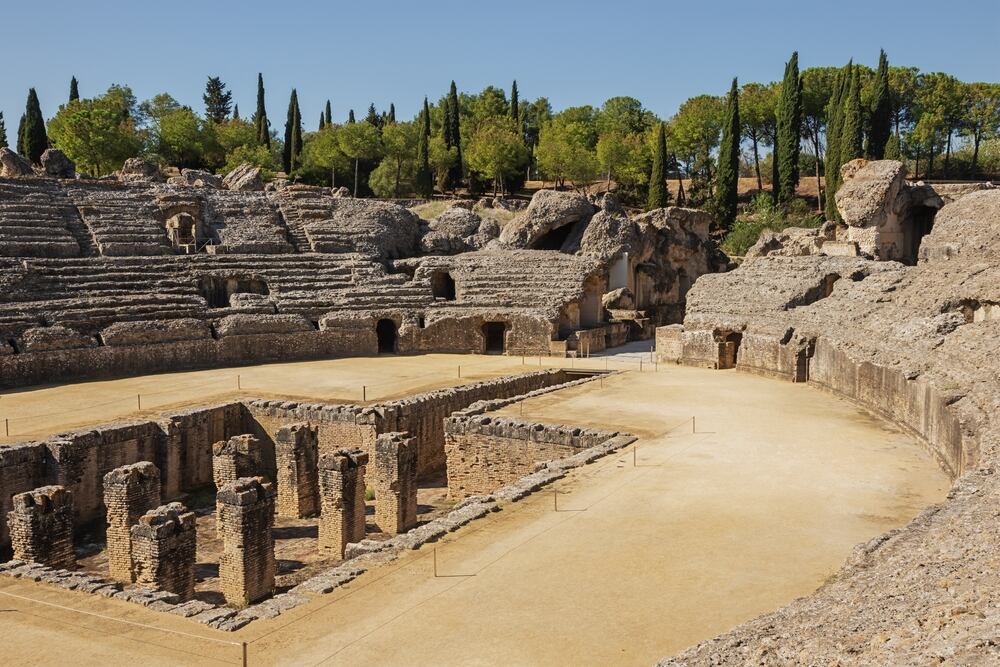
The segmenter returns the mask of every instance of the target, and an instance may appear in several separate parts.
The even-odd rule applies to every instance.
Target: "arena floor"
[[[631,371],[510,406],[505,412],[536,420],[626,430],[640,436],[635,446],[577,470],[539,493],[363,576],[340,589],[269,621],[259,621],[236,633],[224,633],[131,604],[0,578],[0,619],[8,664],[200,665],[240,664],[241,642],[248,642],[248,665],[645,665],[813,590],[838,569],[854,545],[907,522],[927,505],[944,499],[949,481],[926,453],[909,438],[845,402],[813,388],[727,371],[715,372],[676,366],[638,369],[639,353],[608,361]],[[436,356],[354,359],[175,374],[4,394],[0,406],[22,416],[98,398],[101,392],[163,391],[163,406],[233,394],[223,383],[247,377],[249,395],[290,395],[355,401],[355,388],[365,381],[385,388],[374,400],[524,369],[520,358]],[[130,414],[90,411],[88,423]],[[603,369],[603,358],[571,363]],[[69,426],[52,416],[42,430]],[[91,614],[100,614],[148,626],[128,625]]]

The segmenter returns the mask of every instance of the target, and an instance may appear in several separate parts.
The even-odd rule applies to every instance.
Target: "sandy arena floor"
[[[906,522],[927,505],[944,499],[949,480],[913,441],[840,400],[812,388],[727,371],[715,372],[671,366],[654,372],[630,362],[633,371],[512,406],[504,412],[531,419],[629,430],[641,438],[633,448],[578,470],[540,493],[357,579],[338,591],[272,620],[254,623],[237,633],[223,633],[126,603],[2,578],[0,591],[32,599],[0,595],[0,628],[6,664],[198,665],[239,664],[240,646],[215,642],[247,642],[250,665],[644,665],[813,590],[834,573],[856,544]],[[521,370],[520,359],[433,356],[430,360],[384,358],[281,365],[252,370],[273,381],[272,392],[340,396],[365,372],[382,378],[437,368],[440,384],[451,384],[449,366],[482,362],[486,374]],[[191,394],[180,379],[193,373],[118,381],[156,385],[169,377],[174,398]],[[103,614],[157,627],[148,629],[81,613]],[[412,378],[395,381],[391,390],[406,393]],[[440,576],[432,574],[435,548]]]

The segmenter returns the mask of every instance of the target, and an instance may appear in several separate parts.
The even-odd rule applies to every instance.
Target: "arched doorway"
[[[483,325],[483,333],[485,344],[485,353],[488,354],[502,355],[506,353],[505,344],[505,335],[507,327],[506,323],[502,322],[488,322]]]
[[[378,353],[383,354],[395,354],[397,351],[397,344],[398,336],[397,327],[394,321],[390,319],[380,319],[376,326],[376,331],[378,343]]]

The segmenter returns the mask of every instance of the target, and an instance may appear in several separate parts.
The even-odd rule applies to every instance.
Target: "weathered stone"
[[[232,170],[223,178],[223,184],[226,189],[233,191],[262,191],[264,188],[260,168],[254,166],[247,163],[243,163]]]
[[[129,158],[125,162],[122,167],[117,173],[117,179],[124,183],[146,183],[163,182],[163,177],[157,165],[151,162],[138,158]]]
[[[41,154],[40,161],[43,169],[47,175],[56,178],[60,178],[71,179],[75,177],[76,171],[76,164],[64,154],[60,149],[48,148]]]
[[[0,177],[5,178],[19,178],[33,176],[34,174],[31,164],[28,160],[22,157],[9,148],[3,146],[0,150]]]

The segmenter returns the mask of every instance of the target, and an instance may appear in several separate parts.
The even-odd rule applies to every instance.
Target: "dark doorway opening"
[[[932,231],[937,208],[924,206],[915,206],[911,211],[910,227],[905,235],[907,244],[906,257],[902,260],[909,265],[916,265],[919,255],[919,248],[923,238]]]
[[[446,272],[434,272],[431,277],[431,285],[432,293],[435,298],[450,301],[456,300],[456,287],[454,279]]]
[[[531,249],[544,250],[560,250],[569,236],[575,224],[567,224],[550,231],[535,240],[531,245]]]
[[[506,323],[502,322],[488,322],[483,325],[483,333],[485,341],[485,353],[501,355],[506,352],[505,345],[505,335],[507,327]]]
[[[201,294],[205,298],[208,308],[224,308],[230,306],[230,299],[233,294],[241,294],[250,293],[265,296],[269,295],[269,290],[266,281],[253,277],[232,276],[228,277],[214,276],[200,276],[198,283],[198,288]]]
[[[394,321],[389,319],[380,319],[376,326],[376,331],[378,343],[378,352],[381,354],[395,354],[397,351],[397,340],[398,338],[397,327]]]
[[[736,367],[738,358],[738,352],[742,339],[742,332],[723,332],[718,336],[719,342],[719,352],[718,369],[731,369]]]

